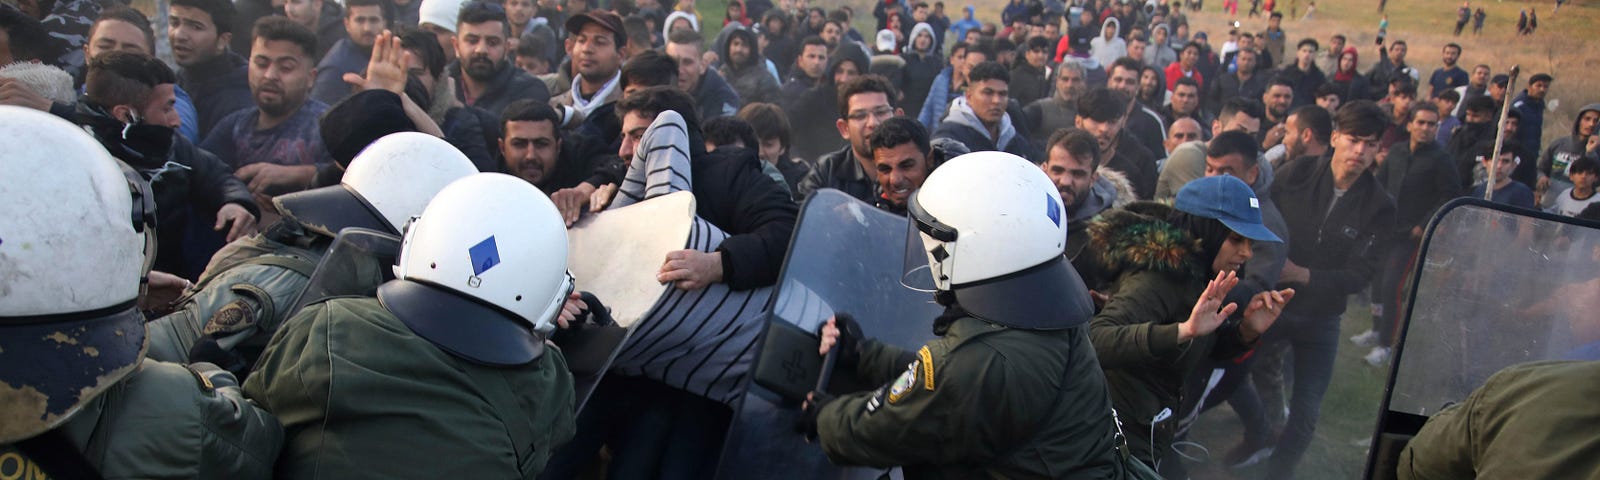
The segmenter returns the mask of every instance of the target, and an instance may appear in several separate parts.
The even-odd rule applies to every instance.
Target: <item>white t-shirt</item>
[[[1565,216],[1575,217],[1591,204],[1600,203],[1600,194],[1591,194],[1589,198],[1580,200],[1574,197],[1574,188],[1569,188],[1557,198],[1555,203],[1550,209],[1550,213],[1554,213]]]

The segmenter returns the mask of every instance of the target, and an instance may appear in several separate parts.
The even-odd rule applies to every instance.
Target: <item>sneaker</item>
[[[1390,349],[1386,347],[1374,347],[1364,358],[1367,363],[1374,367],[1380,367],[1386,364],[1389,360],[1391,353]]]
[[[1379,334],[1374,330],[1370,329],[1362,333],[1351,337],[1348,340],[1359,346],[1366,347],[1371,347],[1376,346]]]
[[[1250,439],[1246,439],[1228,451],[1224,458],[1225,464],[1231,469],[1243,469],[1257,464],[1270,457],[1274,448],[1264,440],[1251,441]]]

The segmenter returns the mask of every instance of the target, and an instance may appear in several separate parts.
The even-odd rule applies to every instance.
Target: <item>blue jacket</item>
[[[741,104],[739,96],[733,88],[716,70],[707,68],[692,96],[696,99],[699,118],[701,123],[718,116],[730,116],[735,115]]]
[[[370,54],[364,52],[346,37],[336,42],[318,64],[316,78],[311,97],[328,105],[333,105],[352,94],[352,86],[343,80],[344,74],[349,73],[363,74],[370,60]]]
[[[950,85],[953,72],[952,68],[946,65],[935,78],[928,91],[926,99],[917,118],[929,131],[936,130],[945,117],[948,110],[952,95]]]
[[[1512,174],[1513,179],[1530,187],[1535,184],[1537,170],[1536,165],[1541,146],[1543,119],[1546,108],[1545,100],[1532,98],[1524,91],[1515,98],[1511,108],[1517,111],[1520,116],[1516,138],[1522,147],[1522,151],[1515,153],[1523,160],[1515,169]]]
[[[244,58],[229,51],[209,61],[184,69],[180,74],[178,86],[187,91],[193,100],[193,105],[197,113],[198,138],[204,139],[209,133],[210,129],[231,113],[254,106],[253,96],[248,84],[248,66]]]

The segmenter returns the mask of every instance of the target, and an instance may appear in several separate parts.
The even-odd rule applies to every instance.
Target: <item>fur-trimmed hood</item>
[[[1165,220],[1174,210],[1170,204],[1151,201],[1136,201],[1121,208],[1104,212],[1089,226],[1090,242],[1089,251],[1094,252],[1094,259],[1107,279],[1115,279],[1125,273],[1137,271],[1154,271],[1176,275],[1191,279],[1205,279],[1206,266],[1201,260],[1202,242],[1185,229],[1171,224]]]

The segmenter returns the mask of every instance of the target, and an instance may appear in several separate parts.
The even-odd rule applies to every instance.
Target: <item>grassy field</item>
[[[1554,76],[1549,98],[1555,107],[1546,114],[1545,143],[1568,133],[1577,110],[1587,103],[1600,101],[1600,83],[1588,75],[1600,70],[1600,43],[1590,37],[1591,25],[1600,24],[1600,5],[1569,2],[1559,13],[1552,12],[1554,2],[1497,1],[1473,0],[1472,8],[1484,7],[1487,16],[1482,35],[1472,36],[1470,23],[1461,37],[1452,36],[1456,8],[1461,4],[1451,0],[1389,0],[1385,12],[1389,17],[1388,40],[1404,40],[1409,44],[1408,62],[1420,71],[1424,81],[1439,64],[1443,45],[1455,41],[1465,50],[1459,62],[1466,70],[1479,63],[1490,65],[1495,73],[1506,72],[1514,63],[1522,66],[1521,86],[1532,73],[1549,73]],[[1381,14],[1377,11],[1378,0],[1319,0],[1313,19],[1301,19],[1310,0],[1278,0],[1278,7],[1286,16],[1295,11],[1282,25],[1290,39],[1290,49],[1300,38],[1311,37],[1323,43],[1335,33],[1345,34],[1360,49],[1363,72],[1377,61],[1375,39]],[[1187,12],[1193,32],[1209,32],[1214,48],[1219,48],[1233,19],[1221,10],[1222,0],[1209,0],[1203,13]],[[874,26],[870,0],[813,0],[808,4],[831,9],[848,4],[857,10],[853,25],[866,37],[870,37]],[[698,0],[697,5],[706,24],[708,38],[714,37],[725,10],[726,0]],[[1535,8],[1541,25],[1535,35],[1518,37],[1514,31],[1520,9]],[[1005,0],[971,1],[980,20],[997,22]],[[1266,17],[1244,18],[1249,1],[1241,0],[1240,21],[1244,30],[1259,31],[1266,27]],[[948,1],[947,12],[956,20],[965,2]]]

